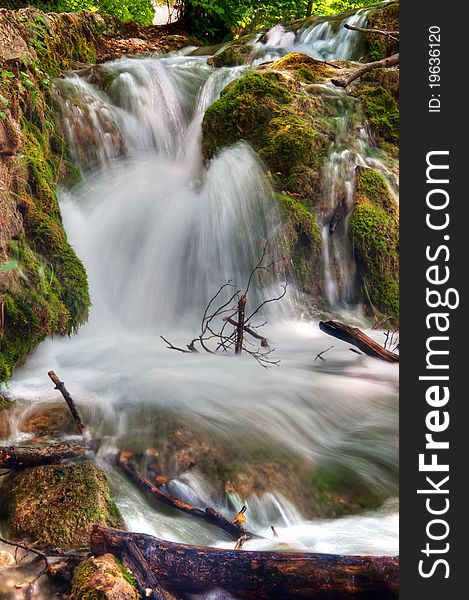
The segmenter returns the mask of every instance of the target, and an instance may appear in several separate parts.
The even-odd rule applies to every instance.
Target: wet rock
[[[383,6],[382,5],[371,11],[368,17],[367,28],[377,29],[383,31],[399,31],[400,22],[399,19],[399,2],[395,1]],[[366,38],[368,47],[368,55],[371,60],[380,60],[399,51],[399,43],[391,38],[378,34],[366,34]]]
[[[70,433],[77,433],[76,426],[70,414],[68,407],[63,403],[45,403],[38,406],[34,406],[23,414],[18,425],[18,429],[23,432],[34,434],[38,436],[53,436]]]
[[[1,569],[12,566],[15,564],[15,560],[13,555],[9,552],[5,550],[0,550],[0,569]]]
[[[98,557],[91,557],[80,564],[75,570],[72,585],[72,600],[138,600],[140,596],[136,588],[135,582],[131,573],[111,554],[105,554]]]
[[[208,64],[217,68],[226,67],[232,67],[245,64],[249,61],[252,49],[252,47],[244,43],[242,44],[232,43],[226,48],[208,59]]]
[[[41,546],[66,548],[87,546],[92,526],[96,523],[118,528],[123,525],[117,508],[111,497],[106,475],[101,469],[90,461],[79,463],[36,467],[8,475],[3,482],[1,511],[8,519],[10,534],[17,538],[28,538]]]

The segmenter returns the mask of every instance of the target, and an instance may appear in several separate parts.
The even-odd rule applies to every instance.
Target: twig
[[[193,351],[189,349],[185,349],[174,346],[174,345],[162,336],[159,337],[167,344],[168,349],[175,350],[184,353],[192,353]]]
[[[321,359],[322,361],[326,361],[325,360],[323,357],[323,355],[334,347],[334,345],[331,346],[325,350],[317,354],[314,360]]]
[[[74,400],[73,399],[66,388],[64,383],[60,381],[58,377],[54,371],[49,371],[48,375],[52,381],[55,385],[55,389],[60,391],[67,404],[69,408],[73,418],[79,430],[82,435],[86,435],[87,431]]]

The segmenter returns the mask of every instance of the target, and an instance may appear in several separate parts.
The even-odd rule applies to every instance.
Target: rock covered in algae
[[[84,561],[75,569],[72,584],[72,600],[138,600],[140,597],[136,587],[136,583],[131,573],[111,554],[105,554],[98,557],[92,557]]]
[[[385,180],[381,174],[371,169],[358,167],[353,210],[350,222],[350,229],[352,242],[360,270],[364,292],[363,296],[371,305],[387,315],[399,319],[399,224],[397,203],[390,193]]]
[[[10,535],[19,538],[25,537],[45,547],[56,547],[67,548],[88,546],[92,525],[99,524],[114,527],[122,527],[122,521],[117,508],[112,499],[106,475],[102,470],[90,461],[86,462],[34,467],[9,475],[4,482],[2,489],[3,502],[1,508],[8,518]]]

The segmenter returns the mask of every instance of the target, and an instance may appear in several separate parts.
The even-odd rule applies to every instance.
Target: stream
[[[263,165],[248,144],[240,143],[224,150],[205,166],[202,161],[200,144],[203,113],[228,83],[240,77],[250,66],[214,69],[190,48],[167,56],[121,59],[98,67],[101,88],[89,74],[73,73],[55,85],[72,154],[83,178],[79,185],[59,192],[67,237],[86,266],[93,304],[88,322],[75,337],[45,340],[8,383],[8,395],[19,404],[12,414],[9,444],[27,441],[32,435],[20,430],[17,423],[31,404],[58,402],[46,374],[55,369],[80,406],[94,436],[105,440],[98,459],[109,474],[111,487],[128,529],[175,541],[232,548],[233,542],[217,529],[149,502],[105,460],[106,454],[125,448],[140,451],[153,447],[175,421],[229,449],[241,464],[280,457],[294,468],[298,461],[345,470],[370,490],[386,500],[380,509],[330,520],[310,518],[279,490],[242,499],[233,493],[222,493],[194,469],[172,480],[170,491],[198,506],[212,505],[229,518],[246,503],[249,527],[268,539],[247,541],[244,549],[293,548],[325,553],[394,555],[398,553],[398,367],[352,353],[346,344],[323,335],[292,285],[283,301],[271,305],[260,318],[280,366],[264,369],[250,356],[231,357],[206,354],[184,354],[167,349],[160,335],[183,347],[199,333],[202,311],[221,285],[230,279],[244,286],[266,240],[274,253],[281,241],[280,216],[273,207],[270,184]],[[370,328],[356,302],[354,265],[345,225],[330,239],[327,223],[340,201],[351,207],[355,165],[380,168],[397,196],[397,184],[375,149],[364,125],[357,133],[347,129],[353,107],[342,90],[326,88],[336,111],[336,137],[323,176],[324,259],[330,314],[366,330]],[[361,58],[361,34],[320,20],[295,35],[278,26],[253,43],[253,66],[296,50],[324,60]],[[265,285],[254,284],[248,301],[254,305],[278,294],[284,280],[281,273]],[[358,27],[366,23],[366,9],[347,19]],[[316,355],[332,345],[324,360],[315,360]],[[270,526],[274,524],[279,537],[271,540]],[[381,332],[367,332],[383,344]]]

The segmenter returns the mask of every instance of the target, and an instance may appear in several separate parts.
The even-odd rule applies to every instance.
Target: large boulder
[[[11,536],[18,538],[27,538],[41,546],[48,547],[73,548],[88,546],[92,525],[98,524],[114,527],[122,527],[122,520],[112,498],[105,473],[92,462],[86,462],[34,467],[8,475],[3,482],[1,512],[7,517]]]

